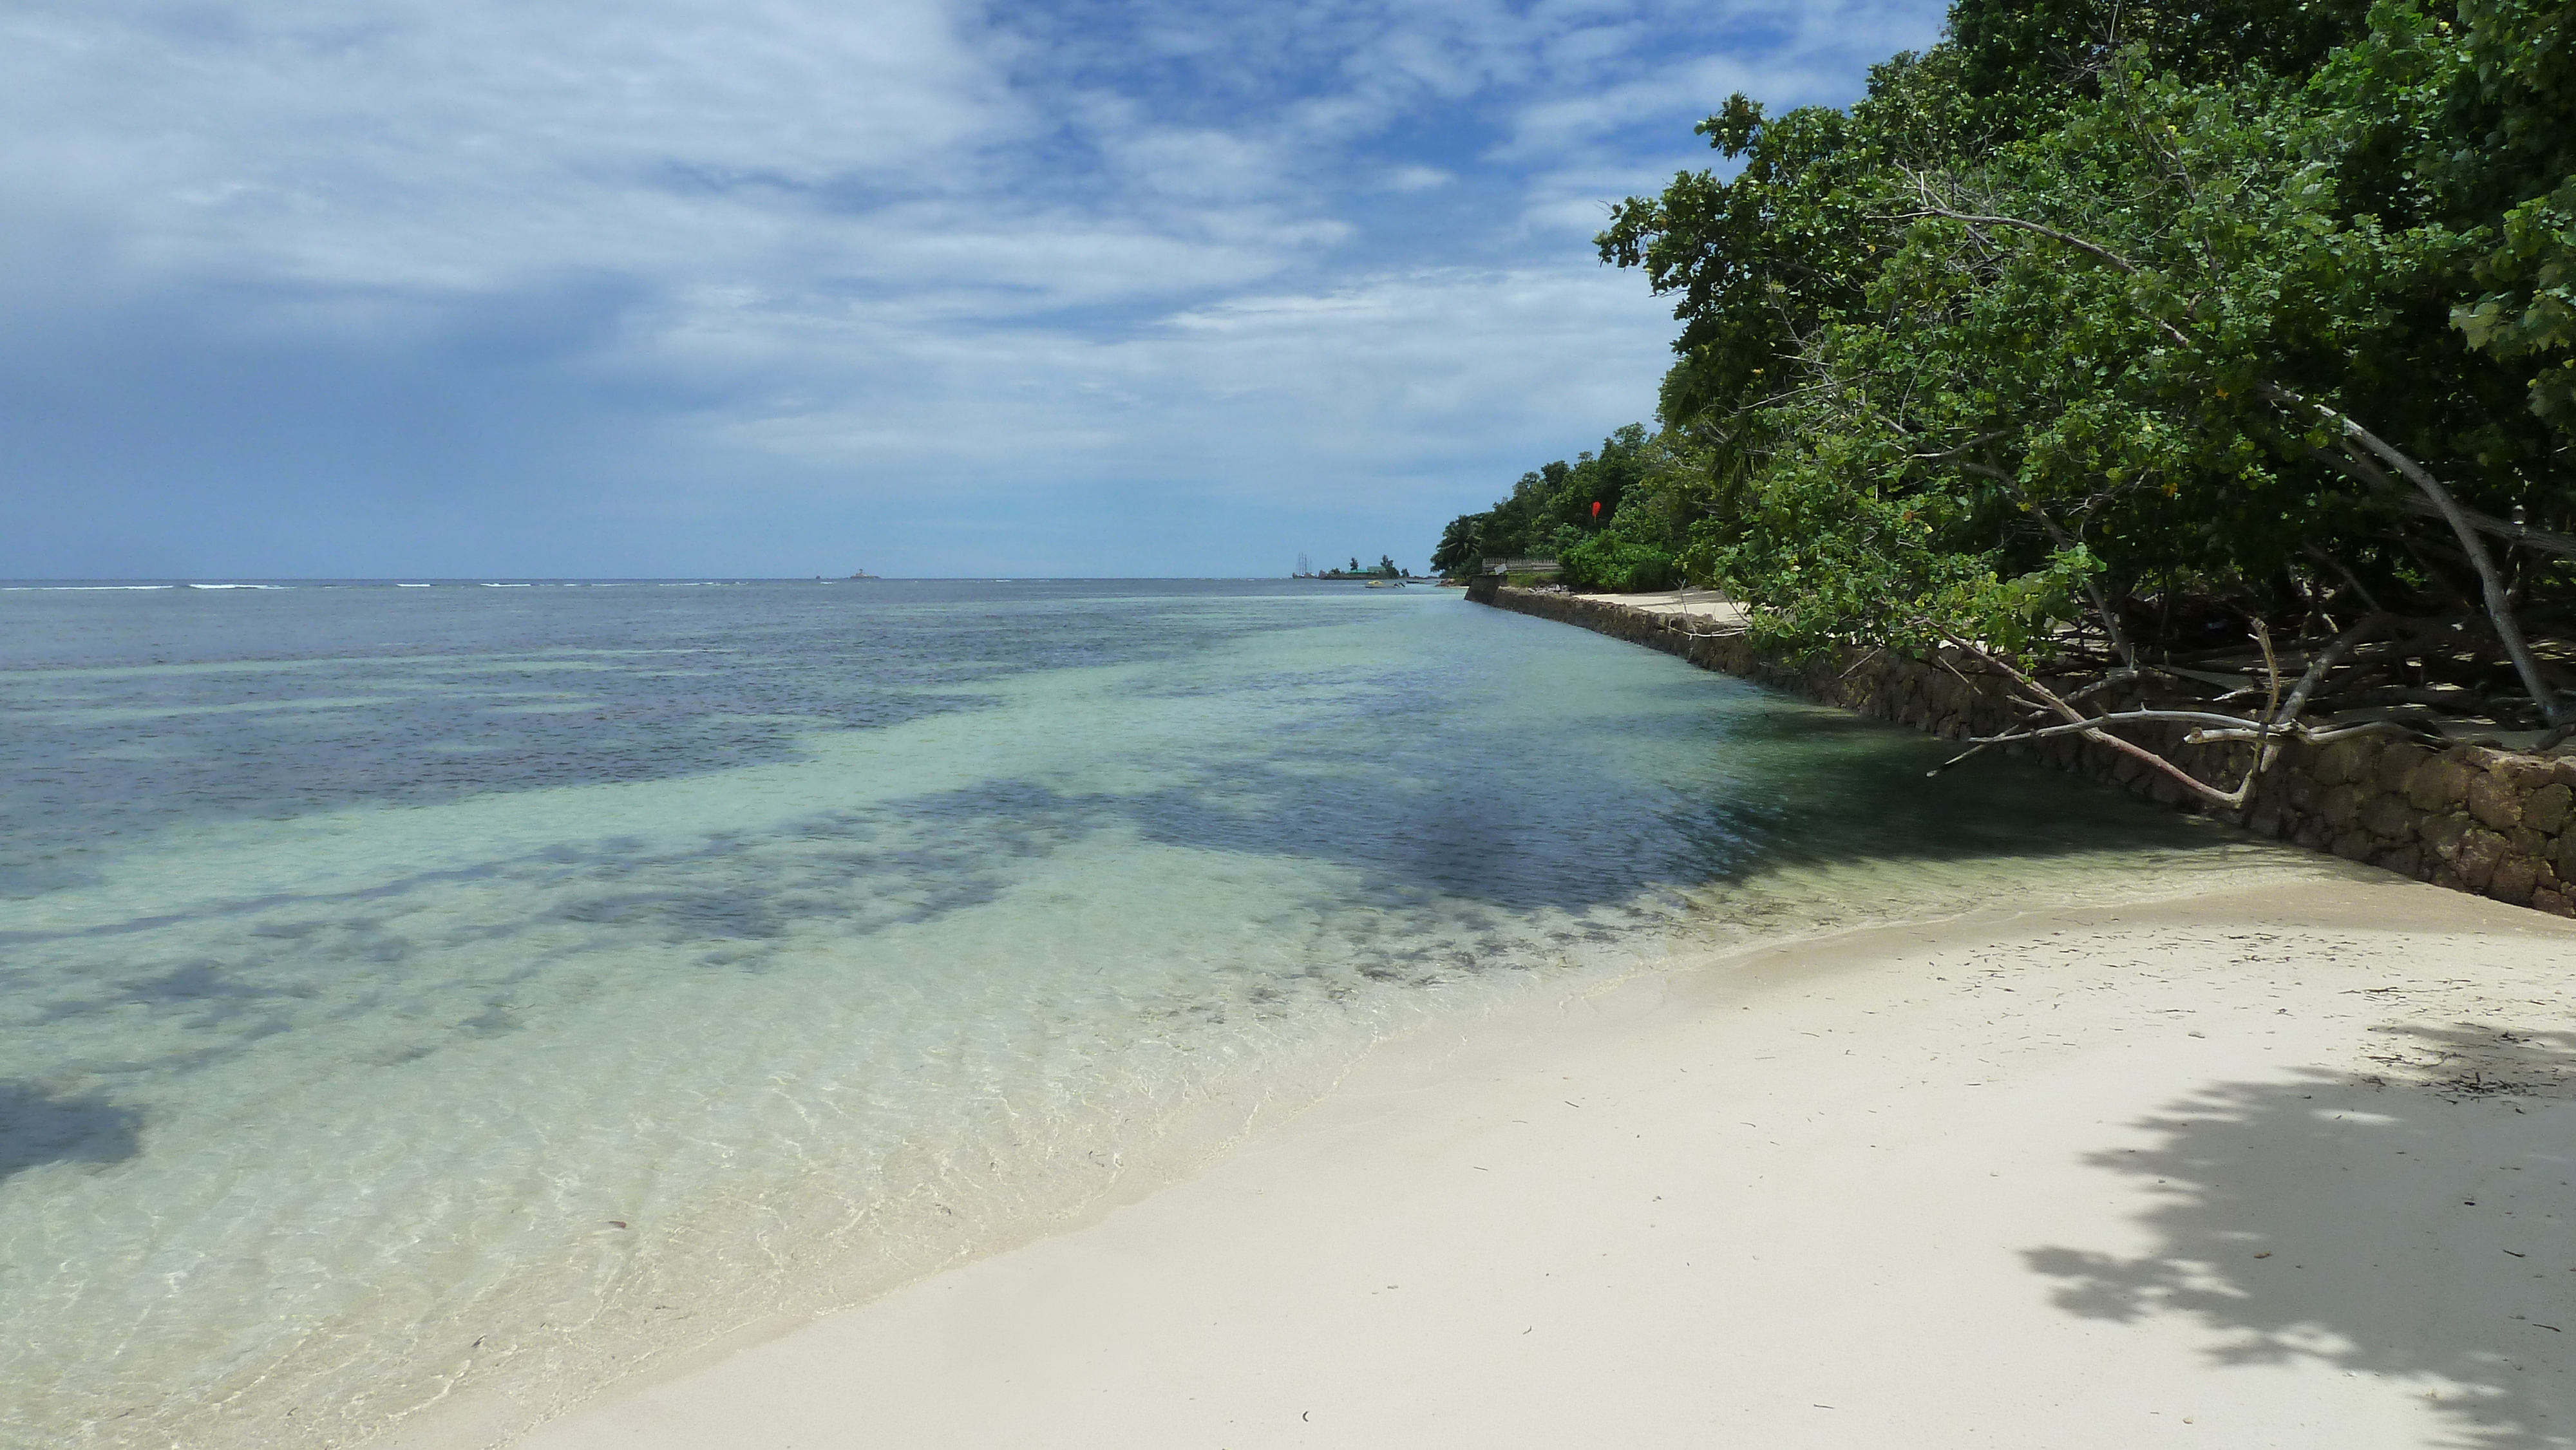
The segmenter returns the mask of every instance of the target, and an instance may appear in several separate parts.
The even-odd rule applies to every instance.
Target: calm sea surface
[[[2169,889],[2204,871],[2305,870],[2292,855],[2003,764],[1924,781],[1935,744],[1777,698],[1634,646],[1465,603],[1453,592],[1285,583],[869,583],[6,590],[0,611],[0,1443],[29,1446],[346,1444],[455,1394],[502,1395],[530,1416],[648,1356],[774,1312],[846,1301],[1039,1225],[1129,1174],[1180,1168],[1260,1111],[1306,1101],[1373,1039],[1506,994],[1635,970],[1714,943],[2025,896]]]

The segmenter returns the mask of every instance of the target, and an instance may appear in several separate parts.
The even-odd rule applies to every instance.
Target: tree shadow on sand
[[[2059,1246],[2026,1252],[2031,1268],[2061,1281],[2055,1303],[2082,1317],[2126,1322],[2182,1314],[2224,1338],[2206,1353],[2221,1366],[2311,1361],[2408,1384],[2446,1419],[2448,1444],[2491,1450],[2576,1446],[2576,1100],[2576,1032],[2534,1033],[2466,1024],[2382,1028],[2381,1073],[2305,1072],[2293,1081],[2215,1084],[2146,1121],[2154,1145],[2092,1154],[2088,1163],[2137,1179],[2155,1203],[2141,1218],[2158,1243],[2135,1259]]]

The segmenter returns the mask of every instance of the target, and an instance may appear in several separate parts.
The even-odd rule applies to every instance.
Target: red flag
[[[1602,503],[1598,500],[1594,500],[1591,505],[1591,515],[1596,521],[1601,514]]]

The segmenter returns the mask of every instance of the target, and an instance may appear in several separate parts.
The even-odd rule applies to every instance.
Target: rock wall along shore
[[[2466,745],[2437,748],[2389,736],[2364,736],[2320,747],[2288,743],[2244,810],[2209,812],[2257,832],[2449,887],[2565,916],[2576,915],[2576,757],[2540,757]],[[1468,591],[1476,602],[1575,625],[1677,655],[1693,663],[1896,724],[1955,739],[2003,732],[2021,720],[1998,681],[1962,677],[1933,662],[1853,649],[1794,663],[1758,648],[1743,633],[1709,631],[1707,621],[1654,613],[1611,601],[1509,587],[1479,579]],[[2072,736],[2003,748],[2006,753],[2118,787],[2178,809],[2204,810],[2201,799],[2130,755]],[[2250,745],[2184,746],[2182,726],[2132,735],[2204,781],[2229,789],[2242,777]]]

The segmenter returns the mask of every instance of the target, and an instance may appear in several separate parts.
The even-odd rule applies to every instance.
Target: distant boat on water
[[[846,578],[850,580],[876,580],[882,577],[861,569]]]

